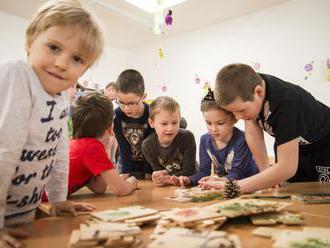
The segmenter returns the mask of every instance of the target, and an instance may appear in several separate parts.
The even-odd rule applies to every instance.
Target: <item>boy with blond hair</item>
[[[51,205],[51,212],[55,214],[65,210],[75,215],[77,210],[92,210],[93,206],[86,204],[79,204],[66,201],[68,185],[68,146],[67,131],[68,97],[65,91],[76,83],[78,79],[99,57],[103,48],[103,40],[101,31],[93,18],[81,5],[78,1],[70,0],[60,0],[46,3],[39,10],[26,31],[26,40],[27,62],[21,61],[11,61],[0,66],[0,83],[1,87],[0,108],[0,137],[11,135],[9,139],[0,139],[0,165],[2,177],[0,184],[0,228],[32,221],[35,215],[35,210],[39,206],[41,196],[46,189]],[[5,234],[0,236],[1,245],[20,246],[17,242]]]
[[[330,108],[317,100],[303,88],[270,75],[256,73],[250,66],[243,64],[232,64],[226,66],[217,73],[216,83],[215,98],[221,106],[235,115],[236,119],[243,119],[245,122],[246,140],[261,172],[253,176],[236,182],[242,192],[249,192],[273,186],[287,180],[291,182],[302,182],[311,181],[330,182]],[[270,168],[263,135],[263,129],[275,138],[274,150],[276,157],[276,163]],[[212,187],[224,187],[220,184]],[[203,185],[207,188],[211,185]]]
[[[115,109],[114,130],[119,149],[119,157],[120,155],[119,163],[121,167],[121,172],[124,177],[133,176],[140,178],[150,179],[151,177],[152,169],[150,165],[143,156],[141,146],[144,139],[154,131],[149,125],[148,121],[149,113],[149,106],[144,101],[146,97],[145,90],[144,80],[141,74],[137,71],[133,69],[129,69],[122,72],[119,76],[116,82],[117,88],[117,103],[119,107]]]
[[[194,136],[189,130],[181,129],[179,128],[180,120],[180,108],[178,103],[173,98],[166,96],[159,97],[151,103],[149,111],[150,111],[149,123],[156,131],[143,141],[142,147],[143,153],[146,159],[151,165],[154,171],[152,175],[152,179],[156,186],[176,185],[180,185],[180,178],[190,176],[196,172],[196,146]]]

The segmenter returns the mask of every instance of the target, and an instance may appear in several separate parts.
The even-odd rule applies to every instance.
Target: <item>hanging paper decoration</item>
[[[327,80],[330,81],[330,58],[328,58],[327,61]]]
[[[163,92],[167,92],[167,86],[166,85],[162,85],[161,88],[162,93]]]
[[[157,0],[156,13],[155,11],[154,18],[153,33],[157,35],[159,35],[163,33],[164,19],[163,15],[164,7],[162,7],[163,1],[165,0]]]
[[[205,96],[209,91],[210,88],[211,90],[211,86],[210,83],[206,81],[204,84],[203,88]]]
[[[172,10],[168,10],[168,12],[165,18],[165,23],[167,26],[171,26],[173,21],[172,14]]]
[[[158,50],[158,54],[160,59],[163,59],[164,56],[162,48],[159,48]]]
[[[198,74],[195,74],[195,82],[196,84],[200,84],[201,80]]]
[[[307,75],[305,75],[304,80],[306,80],[312,75],[313,65],[314,61],[312,61],[312,62],[305,65],[304,68],[304,69],[307,73]]]
[[[253,68],[255,71],[259,72],[260,68],[261,68],[261,64],[257,62],[258,63],[254,63]]]

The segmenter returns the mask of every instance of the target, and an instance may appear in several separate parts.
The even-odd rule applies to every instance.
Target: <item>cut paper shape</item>
[[[167,92],[168,89],[166,84],[160,84],[159,87],[162,92]]]
[[[304,69],[307,73],[304,78],[304,80],[307,80],[312,74],[313,69],[313,65],[314,61],[310,61],[312,62],[307,64],[304,66]]]
[[[196,84],[200,84],[201,80],[198,74],[195,74],[195,82]]]
[[[327,80],[330,81],[330,58],[328,58],[327,61]]]
[[[254,62],[253,68],[255,71],[259,72],[261,67],[261,64],[257,62],[255,64]]]
[[[162,59],[164,58],[164,54],[162,48],[159,48],[158,51],[159,58]]]
[[[154,16],[154,20],[153,33],[157,35],[164,33],[163,29],[164,23],[164,19],[163,14],[164,8],[162,7],[163,1],[164,0],[157,0],[156,12],[155,12]]]
[[[168,10],[168,12],[165,18],[165,23],[167,26],[171,26],[173,21],[172,14],[172,10]]]
[[[204,84],[203,88],[205,96],[207,93],[208,93],[211,88],[211,87],[210,83],[206,81]]]

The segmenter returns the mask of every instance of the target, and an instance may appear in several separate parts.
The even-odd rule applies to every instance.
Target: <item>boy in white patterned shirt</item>
[[[74,85],[78,79],[99,57],[103,48],[103,40],[101,31],[91,15],[76,0],[60,0],[47,3],[41,7],[27,29],[26,38],[27,63],[20,61],[11,61],[0,66],[0,84],[1,90],[0,107],[0,166],[2,177],[0,184],[0,228],[29,222],[33,220],[43,191],[47,191],[53,214],[66,211],[76,215],[76,211],[93,211],[93,206],[81,203],[74,203],[66,201],[68,184],[68,157],[67,118],[68,97],[64,91]],[[20,247],[19,243],[8,235],[4,228],[0,234],[0,246],[9,246]],[[11,138],[3,138],[9,135]]]

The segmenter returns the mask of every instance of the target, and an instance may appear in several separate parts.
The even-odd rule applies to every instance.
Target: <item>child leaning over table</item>
[[[179,185],[179,176],[189,176],[195,173],[196,169],[196,146],[194,136],[189,130],[179,129],[180,119],[180,108],[178,103],[172,98],[167,96],[159,97],[158,98],[152,102],[149,108],[150,113],[149,122],[156,132],[150,135],[143,141],[142,148],[143,153],[146,159],[151,165],[154,171],[152,175],[152,179],[156,186],[175,185]]]
[[[227,178],[238,180],[251,176],[258,173],[258,168],[248,147],[244,136],[244,132],[234,126],[236,122],[234,115],[220,107],[215,101],[213,91],[210,89],[207,95],[201,100],[201,108],[208,132],[201,137],[199,154],[200,158],[200,167],[198,172],[187,179],[182,181],[186,183],[182,186],[195,185],[199,182],[223,180]],[[213,163],[216,176],[210,176],[212,163]]]
[[[26,34],[26,40],[27,62],[21,61],[11,61],[0,66],[0,85],[1,89],[0,106],[0,164],[1,171],[0,190],[0,228],[31,222],[35,216],[35,210],[39,206],[41,196],[46,188],[51,205],[51,212],[55,214],[61,211],[68,211],[75,215],[77,210],[93,210],[92,205],[66,201],[68,184],[68,156],[67,119],[68,97],[65,91],[76,83],[78,79],[99,57],[103,48],[103,38],[98,26],[92,17],[81,5],[78,1],[70,0],[62,0],[47,3],[41,7],[27,29]],[[20,246],[19,242],[14,239],[5,230],[0,230],[0,246]],[[10,138],[3,138],[10,135]]]
[[[107,145],[113,133],[113,106],[110,99],[98,92],[88,92],[77,99],[73,107],[72,119],[73,121],[73,138],[70,142],[70,162],[69,185],[68,194],[72,194],[83,186],[87,186],[92,191],[97,194],[105,193],[108,185],[114,194],[119,196],[126,195],[130,193],[137,188],[137,180],[133,177],[124,180],[116,171],[113,164],[110,160],[106,150]]]

